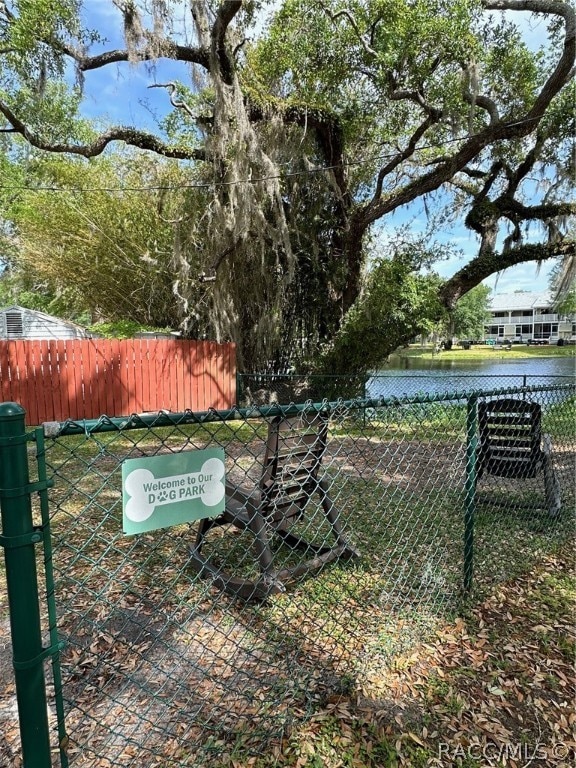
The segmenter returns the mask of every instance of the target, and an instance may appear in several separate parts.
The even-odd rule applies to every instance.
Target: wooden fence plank
[[[0,394],[2,398],[2,402],[8,402],[12,401],[11,392],[10,365],[9,364],[9,352],[7,344],[2,344],[0,348]]]
[[[20,349],[17,345],[11,344],[10,366],[12,373],[12,387],[21,393],[22,405],[26,410],[27,404],[27,394],[25,390],[25,384],[20,356]]]
[[[206,403],[210,401],[210,395],[211,383],[210,378],[211,374],[210,365],[210,347],[208,341],[203,341],[201,359],[197,374],[199,382],[199,390],[200,394],[199,405],[199,410],[206,410]]]
[[[28,413],[32,409],[34,397],[33,388],[33,382],[29,381],[28,370],[27,349],[21,345],[17,345],[15,349],[15,353],[19,384],[22,394],[22,405]]]
[[[93,411],[99,414],[103,413],[100,403],[100,389],[98,385],[99,364],[98,355],[98,350],[96,344],[90,339],[86,348],[87,358],[86,382],[89,394],[86,400],[88,406],[85,412]]]
[[[147,404],[143,396],[143,385],[142,380],[147,374],[145,366],[145,358],[143,359],[142,339],[135,339],[129,340],[132,352],[133,366],[132,412],[141,413],[145,411]]]
[[[39,421],[48,421],[55,420],[54,389],[54,383],[52,375],[52,353],[50,340],[42,340],[42,361],[43,403],[46,414],[50,414],[49,418],[41,419],[39,414]]]
[[[165,359],[171,359],[171,364],[168,373],[171,383],[171,395],[170,406],[172,411],[177,412],[181,410],[180,403],[180,385],[182,377],[182,360],[181,351],[174,343],[167,347]]]
[[[171,394],[170,367],[167,364],[167,352],[165,344],[159,344],[157,347],[159,352],[159,356],[157,362],[160,378],[160,384],[156,401],[156,406],[160,409],[164,408],[168,410],[172,409]]]
[[[99,368],[100,368],[98,379],[103,385],[101,391],[101,403],[104,413],[108,415],[114,415],[113,375],[112,374],[113,363],[110,339],[104,339],[99,346],[98,353]]]
[[[141,411],[145,411],[151,398],[151,389],[151,375],[146,376],[144,371],[150,371],[150,345],[147,339],[138,339],[133,342],[138,345],[138,358],[141,372],[138,378],[136,390],[138,394],[139,407]]]
[[[67,366],[69,373],[69,392],[73,394],[73,398],[74,408],[78,419],[86,418],[85,414],[87,406],[84,389],[84,375],[83,371],[84,367],[83,362],[84,349],[82,344],[70,344],[66,343],[66,354]]]
[[[107,392],[108,387],[106,386],[107,380],[107,372],[106,357],[109,350],[109,340],[105,339],[99,342],[95,349],[97,356],[97,369],[95,377],[95,383],[97,392],[97,396],[99,404],[99,413],[110,416],[114,415],[108,411]]]
[[[229,385],[228,394],[228,402],[230,403],[230,407],[238,404],[237,395],[238,397],[237,386],[237,375],[236,352],[236,346],[231,344],[226,347],[228,355],[228,368],[227,372]]]
[[[51,375],[52,391],[55,420],[62,421],[69,417],[74,418],[75,416],[70,410],[68,406],[67,398],[63,393],[63,388],[68,385],[64,377],[64,362],[61,357],[63,351],[61,342],[55,340],[50,342]]]
[[[19,393],[21,389],[19,378],[19,374],[17,354],[17,349],[14,343],[8,342],[8,364],[10,372],[10,386],[9,399],[15,402],[20,402],[20,399],[17,399],[17,393]]]
[[[38,390],[42,388],[38,377],[37,366],[37,345],[27,345],[24,349],[24,356],[25,362],[27,383],[28,401],[26,410],[28,423],[36,424],[39,416],[39,405],[37,395]]]
[[[147,361],[148,379],[150,387],[150,391],[145,410],[159,410],[155,407],[157,395],[159,390],[159,373],[157,361],[158,349],[157,345],[151,341],[147,341]]]
[[[183,411],[190,407],[189,402],[189,389],[188,384],[190,376],[190,355],[189,357],[190,344],[182,344],[175,340],[175,346],[178,351],[179,359],[178,397],[179,411]]]
[[[208,404],[218,404],[216,407],[219,407],[219,379],[217,361],[216,357],[215,342],[208,342],[208,373],[207,382],[208,388],[207,407],[211,406]]]
[[[236,404],[235,345],[204,341],[158,340],[122,340],[84,339],[82,340],[0,341],[0,396],[3,401],[19,402],[27,411],[29,424],[53,421],[92,419],[104,414],[111,416],[126,416],[132,413],[163,410],[180,411],[187,409],[202,411],[211,408],[229,408]]]
[[[199,349],[197,345],[192,345],[190,344],[187,351],[189,363],[189,391],[187,407],[191,410],[198,410],[197,405],[199,398],[197,368],[197,360],[199,353]]]
[[[40,418],[46,411],[46,400],[44,382],[44,351],[45,345],[40,340],[30,345],[30,353],[34,375],[34,404],[33,413],[29,412],[27,416],[28,423],[33,424],[39,423]]]

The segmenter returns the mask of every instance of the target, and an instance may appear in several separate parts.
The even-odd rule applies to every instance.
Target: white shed
[[[0,310],[0,340],[43,340],[50,339],[55,340],[88,338],[90,334],[83,328],[71,322],[37,311],[15,305]]]

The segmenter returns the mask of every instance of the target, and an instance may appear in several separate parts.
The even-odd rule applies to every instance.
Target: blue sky
[[[143,66],[133,66],[125,61],[86,73],[84,96],[82,107],[83,113],[90,118],[101,118],[115,124],[128,125],[135,123],[153,130],[156,125],[156,118],[161,118],[171,110],[166,90],[148,87],[153,84],[177,80],[185,82],[189,79],[189,68],[185,64],[163,59],[155,65]],[[84,6],[90,11],[84,15],[88,26],[97,30],[104,39],[102,43],[93,45],[89,50],[92,54],[107,50],[126,47],[122,33],[122,16],[110,0],[89,0]]]
[[[116,124],[136,124],[154,130],[157,120],[170,110],[167,92],[163,89],[155,88],[149,89],[149,85],[175,80],[189,82],[190,72],[188,65],[161,59],[155,66],[135,67],[127,63],[122,63],[86,73],[83,112],[87,117],[104,120]],[[497,294],[523,290],[540,292],[548,288],[549,274],[554,264],[547,262],[539,270],[536,264],[528,263],[503,271],[485,281]],[[84,4],[88,10],[86,17],[89,26],[97,29],[106,40],[102,44],[91,48],[92,52],[125,46],[122,35],[121,16],[110,0],[89,0]],[[463,258],[445,260],[437,264],[436,271],[444,277],[449,277],[459,269],[476,253],[478,244],[476,236],[462,226],[450,232],[446,231],[440,239],[450,242],[463,252]],[[425,213],[418,204],[406,210],[399,211],[392,219],[395,226],[407,223],[416,234],[424,231],[426,224]],[[521,14],[521,23],[523,34],[529,45],[535,48],[545,40],[546,32],[542,22],[535,24],[527,14]],[[390,231],[390,222],[386,226],[386,231]]]

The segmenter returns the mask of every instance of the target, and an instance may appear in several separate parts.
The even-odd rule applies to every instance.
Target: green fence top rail
[[[200,424],[282,416],[294,416],[306,411],[320,411],[328,413],[339,413],[350,411],[433,403],[466,401],[473,397],[493,397],[511,394],[524,394],[548,392],[563,392],[576,394],[576,383],[564,384],[499,388],[490,390],[464,390],[445,393],[421,394],[413,396],[378,398],[361,398],[349,400],[324,401],[315,403],[308,401],[298,404],[255,406],[222,410],[211,409],[207,411],[195,412],[188,410],[180,413],[165,411],[142,414],[134,414],[124,417],[111,417],[104,415],[97,419],[89,420],[57,422],[48,422],[43,425],[45,436],[50,437],[84,434],[88,435],[97,433],[155,427],[166,427],[188,424]]]
[[[237,373],[237,378],[267,381],[297,380],[323,381],[342,380],[354,381],[359,380],[369,381],[371,379],[388,378],[392,379],[413,378],[427,379],[434,378],[446,378],[441,374],[436,374],[432,371],[420,372],[413,368],[410,372],[400,373],[394,370],[383,371],[366,374],[308,374],[286,373]],[[527,378],[541,377],[541,374],[503,373],[484,374],[475,372],[472,376],[476,379],[518,378],[529,377]],[[572,378],[567,374],[552,374],[546,373],[546,379],[561,379]],[[456,370],[455,377],[465,377],[470,374],[459,374]]]

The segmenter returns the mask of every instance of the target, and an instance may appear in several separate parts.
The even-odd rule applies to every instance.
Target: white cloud
[[[492,289],[494,293],[509,293],[520,290],[526,290],[532,292],[540,292],[548,289],[550,273],[554,265],[554,261],[548,261],[543,263],[539,270],[537,264],[533,262],[529,262],[521,264],[503,271],[483,281],[485,285],[488,285]]]

